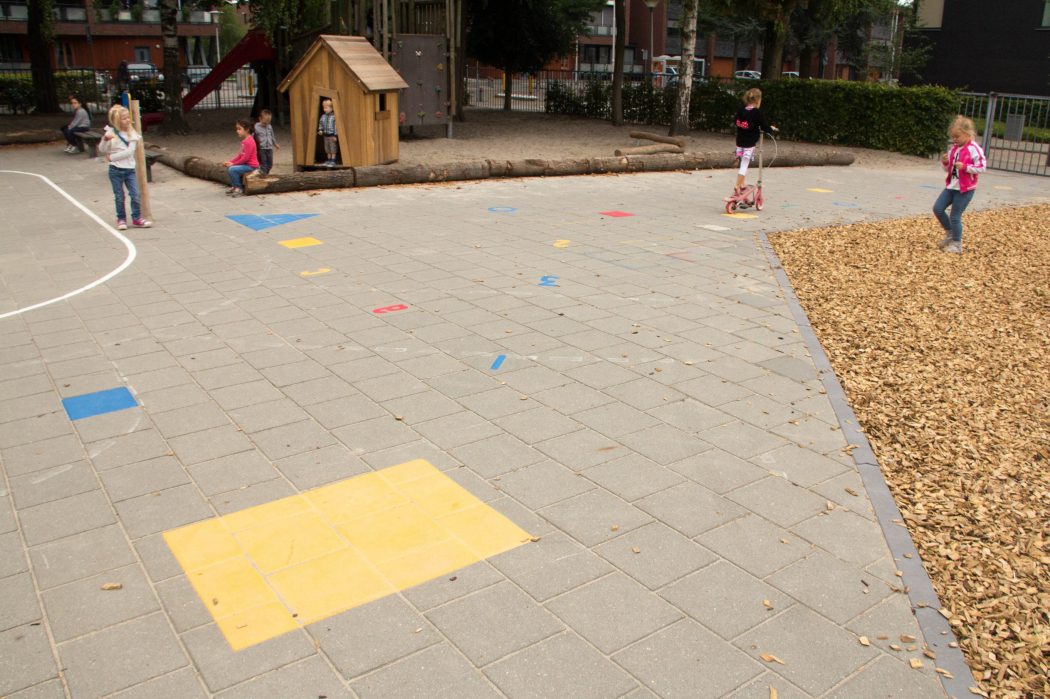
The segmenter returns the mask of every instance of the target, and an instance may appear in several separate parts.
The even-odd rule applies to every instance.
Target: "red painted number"
[[[373,313],[380,314],[402,310],[406,310],[409,306],[402,304],[399,304],[375,309],[374,308]]]

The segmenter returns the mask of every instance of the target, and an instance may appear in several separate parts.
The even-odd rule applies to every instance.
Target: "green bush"
[[[783,79],[768,81],[707,81],[694,84],[690,107],[691,129],[732,133],[734,116],[742,103],[741,94],[752,86],[763,90],[762,108],[770,122],[778,126],[785,138],[795,141],[870,148],[924,156],[939,152],[945,144],[948,125],[957,113],[959,102],[955,91],[939,87],[892,87],[881,83]],[[674,102],[674,87],[656,88],[646,82],[624,87],[624,119],[630,122],[648,124],[670,124]],[[548,88],[547,112],[609,118],[610,89],[607,82],[592,80],[582,96],[574,94],[570,85],[559,83],[554,93]]]
[[[33,110],[35,102],[31,76],[27,73],[12,75],[0,75],[0,105],[15,113],[27,113]],[[55,75],[57,95],[60,103],[65,103],[70,95],[80,93],[88,103],[99,103],[103,98],[102,91],[96,86],[93,71],[57,71]]]

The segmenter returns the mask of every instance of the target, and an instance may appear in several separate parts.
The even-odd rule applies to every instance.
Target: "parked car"
[[[735,79],[760,79],[761,75],[759,72],[751,70],[740,70],[735,72]]]
[[[158,83],[163,81],[163,76],[153,63],[122,61],[117,70],[118,82],[123,85],[129,88],[135,86],[150,83]]]
[[[209,65],[189,65],[184,68],[185,85],[188,89],[192,89],[208,75],[212,69]]]
[[[792,71],[782,72],[782,77],[787,78],[799,78],[800,76],[798,72]]]

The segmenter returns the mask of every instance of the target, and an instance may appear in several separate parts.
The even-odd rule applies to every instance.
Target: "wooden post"
[[[409,15],[407,25],[407,32],[413,34],[417,33],[416,18],[416,0],[409,0],[408,5],[408,11]]]
[[[135,148],[136,174],[140,196],[140,206],[141,216],[147,220],[152,222],[152,216],[149,197],[144,146],[144,139],[140,138],[138,147]],[[142,137],[142,130],[138,100],[130,100],[130,109],[133,127],[138,134]]]
[[[451,139],[453,135],[453,115],[455,104],[455,57],[454,4],[453,0],[446,0],[445,12],[446,28],[446,44],[448,60],[446,66],[446,71],[448,83],[448,104],[446,110],[447,124],[446,137]]]

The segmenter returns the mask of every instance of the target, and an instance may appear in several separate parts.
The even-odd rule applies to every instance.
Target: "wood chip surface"
[[[870,441],[911,534],[982,692],[995,699],[1043,699],[1050,688],[1050,395],[1050,206],[1035,206],[965,214],[962,256],[939,252],[935,245],[944,233],[931,217],[771,234],[770,239]]]

